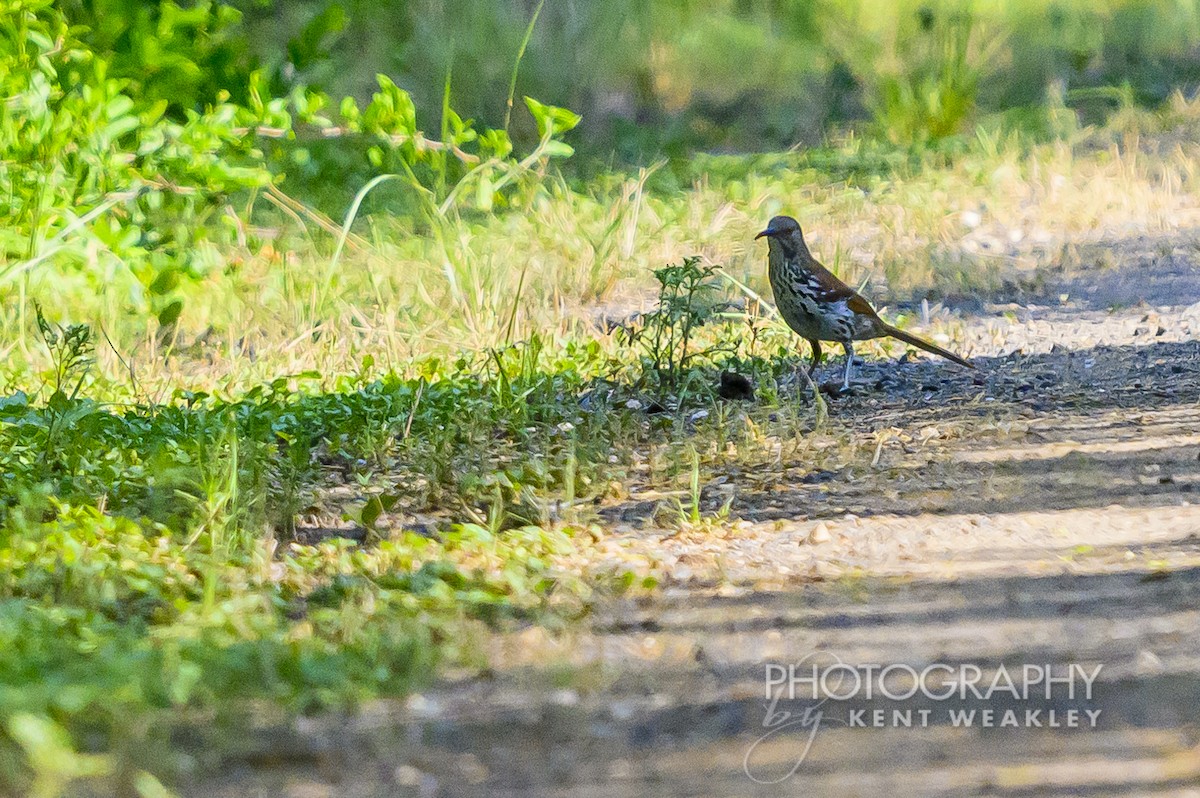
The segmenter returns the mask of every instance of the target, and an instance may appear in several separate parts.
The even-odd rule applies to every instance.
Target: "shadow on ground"
[[[961,439],[949,445],[941,459],[913,458],[914,464],[884,462],[880,468],[848,467],[840,471],[810,470],[801,458],[772,465],[781,475],[777,486],[765,492],[739,482],[736,468],[723,475],[734,488],[729,517],[753,521],[883,514],[978,513],[1107,506],[1116,503],[1134,506],[1173,505],[1192,498],[1200,487],[1200,342],[1095,347],[1091,349],[975,358],[979,372],[969,372],[928,358],[913,362],[872,361],[858,368],[854,395],[829,401],[832,422],[860,434],[894,430],[918,436],[923,429],[951,424],[961,428]],[[601,516],[612,522],[637,522],[652,518],[665,507],[661,501],[634,501],[603,508]],[[1014,440],[1000,442],[972,430],[1016,421],[1025,431]],[[702,496],[703,510],[716,513],[729,498],[728,489]]]
[[[325,719],[267,729],[239,748],[255,752],[232,765],[222,780],[195,785],[194,795],[280,795],[327,787],[339,795],[464,796],[688,796],[777,795],[784,791],[813,795],[1010,796],[1182,796],[1200,777],[1200,645],[1193,634],[1200,617],[1199,563],[1165,572],[1059,573],[1039,577],[992,575],[949,581],[876,579],[720,596],[697,589],[654,601],[610,606],[590,631],[552,642],[573,665],[519,667],[426,694],[405,708],[380,704],[351,719]],[[1096,677],[1089,691],[1081,677],[1052,687],[1049,699],[1035,686],[1029,698],[1000,691],[980,700],[968,691],[942,701],[943,682],[901,702],[858,691],[850,698],[825,702],[817,728],[782,724],[783,711],[795,719],[817,704],[802,685],[767,712],[765,664],[905,664],[918,671],[936,662],[960,674],[980,667],[985,691],[1001,663],[1015,675],[1026,665],[1053,666],[1060,677],[1073,665]],[[1148,547],[1146,554],[1164,560],[1200,555],[1200,541],[1194,534]],[[880,729],[849,726],[855,714],[872,724],[880,709]],[[1018,717],[1018,727],[998,726],[1007,709]],[[975,710],[972,722],[954,725],[954,714]],[[893,693],[903,692],[903,677],[888,682]],[[532,638],[516,638],[511,645],[528,649]],[[984,708],[996,714],[988,727],[982,717]]]

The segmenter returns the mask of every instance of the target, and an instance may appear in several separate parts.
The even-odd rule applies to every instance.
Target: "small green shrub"
[[[668,389],[677,389],[684,385],[694,364],[702,361],[711,366],[723,355],[731,356],[737,351],[736,338],[724,337],[715,341],[699,342],[699,334],[703,326],[717,320],[719,312],[728,304],[723,301],[723,286],[717,275],[718,267],[712,264],[702,264],[700,256],[692,256],[677,264],[666,266],[653,272],[658,284],[658,297],[654,310],[642,315],[630,326],[621,329],[626,343],[641,350],[643,370],[641,382]]]

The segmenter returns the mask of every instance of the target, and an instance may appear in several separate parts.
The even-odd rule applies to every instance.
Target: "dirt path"
[[[831,407],[838,419],[854,418],[859,446],[874,450],[843,468],[821,471],[783,448],[769,470],[723,473],[704,487],[706,509],[728,505],[728,520],[681,531],[633,523],[654,513],[656,497],[636,495],[607,511],[613,530],[591,553],[590,568],[652,572],[662,583],[655,595],[605,604],[586,628],[554,637],[536,627],[495,641],[493,677],[446,684],[399,707],[380,705],[346,721],[326,719],[264,731],[260,751],[214,784],[196,785],[205,795],[730,796],[793,793],[839,796],[1200,796],[1200,333],[1200,274],[1188,253],[1165,252],[1161,242],[1138,241],[1126,253],[1126,269],[1052,280],[1043,297],[980,308],[962,322],[981,373],[968,375],[932,361],[865,364],[857,393]],[[843,663],[979,669],[988,683],[1002,666],[1018,674],[1026,664],[1096,673],[1090,696],[1014,697],[885,700],[861,695],[826,703],[823,723],[772,729],[771,719],[816,705],[803,697],[766,708],[766,664]],[[1018,726],[953,725],[950,710],[1016,711]],[[1098,711],[1095,728],[1050,728],[1050,710],[1063,725],[1071,712]],[[885,710],[883,728],[848,727],[855,711]],[[911,729],[892,710],[918,713]]]

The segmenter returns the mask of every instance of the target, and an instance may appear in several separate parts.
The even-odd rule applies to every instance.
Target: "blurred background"
[[[277,95],[299,84],[366,99],[375,88],[375,73],[385,72],[411,95],[428,120],[435,123],[446,87],[457,112],[491,126],[502,124],[513,66],[532,19],[537,16],[517,77],[518,91],[584,115],[577,139],[590,155],[636,162],[695,149],[755,152],[821,142],[830,128],[869,126],[900,143],[959,135],[981,120],[1037,133],[1054,133],[1053,108],[1065,103],[1093,122],[1126,102],[1152,107],[1200,76],[1200,6],[1193,0],[979,0],[972,2],[921,0],[534,0],[243,0],[185,4],[113,0],[64,0],[71,21],[91,26],[89,37],[99,49],[114,52],[113,72],[146,82],[148,89],[182,108],[213,100],[219,91],[243,92],[248,71],[265,67]]]

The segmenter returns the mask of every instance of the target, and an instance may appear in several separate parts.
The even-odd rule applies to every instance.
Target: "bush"
[[[404,179],[418,199],[411,208],[428,217],[472,207],[488,212],[509,202],[535,166],[572,152],[560,139],[579,119],[569,111],[527,100],[541,137],[535,150],[518,160],[506,130],[479,129],[443,104],[440,141],[423,136],[411,96],[382,74],[377,92],[364,107],[347,97],[334,118],[323,113],[331,103],[325,95],[296,85],[286,96],[272,96],[270,79],[239,58],[228,31],[238,17],[223,5],[205,1],[185,11],[169,1],[149,6],[128,2],[66,4],[76,15],[101,26],[95,30],[75,25],[59,5],[46,0],[0,0],[0,95],[9,99],[0,106],[0,213],[7,223],[0,229],[0,295],[17,288],[22,305],[29,282],[53,282],[61,275],[80,276],[94,293],[117,290],[128,310],[153,313],[168,331],[183,312],[184,287],[219,269],[229,248],[246,245],[251,213],[234,211],[259,190],[284,183],[288,169],[308,161],[304,141],[333,136],[351,145],[367,176],[385,174]],[[226,78],[244,81],[236,85],[213,84]]]

